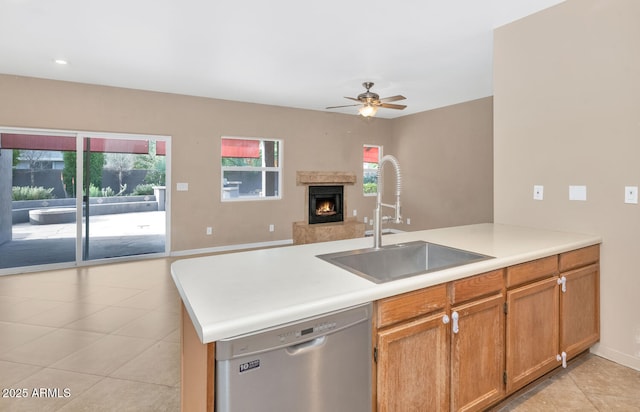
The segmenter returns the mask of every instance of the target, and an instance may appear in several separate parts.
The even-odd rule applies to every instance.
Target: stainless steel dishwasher
[[[371,412],[371,374],[371,304],[363,305],[220,341],[216,342],[216,412],[222,412]]]

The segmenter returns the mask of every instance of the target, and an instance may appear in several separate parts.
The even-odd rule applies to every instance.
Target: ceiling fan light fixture
[[[356,97],[344,97],[359,104],[354,104],[325,107],[327,109],[334,109],[348,107],[360,106],[358,113],[364,117],[371,117],[375,116],[379,108],[401,110],[406,108],[406,105],[393,104],[389,102],[393,102],[406,99],[403,95],[398,95],[382,98],[380,98],[378,94],[370,91],[370,87],[374,86],[372,82],[366,82],[362,84],[366,88],[366,92],[360,94]]]
[[[377,112],[378,108],[375,106],[368,104],[363,105],[359,110],[359,114],[364,117],[374,117]]]

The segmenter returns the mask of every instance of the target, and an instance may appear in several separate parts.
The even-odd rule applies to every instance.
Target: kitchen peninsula
[[[172,265],[172,275],[183,302],[182,349],[182,410],[214,410],[215,341],[315,316],[369,302],[374,302],[375,350],[403,350],[396,332],[411,327],[427,331],[431,322],[437,327],[433,349],[442,352],[442,361],[430,367],[447,379],[442,387],[423,391],[431,402],[438,402],[442,409],[456,410],[469,405],[476,409],[492,404],[586,349],[599,339],[599,236],[588,235],[495,224],[473,225],[385,235],[383,245],[421,240],[487,255],[494,258],[469,264],[378,284],[319,259],[317,255],[372,247],[372,238],[363,238],[235,253],[179,260]],[[472,313],[477,302],[480,306],[494,332],[489,346],[499,348],[485,355],[496,361],[496,367],[486,379],[492,386],[480,395],[461,392],[457,381],[462,378],[458,362],[465,357],[450,350],[466,345],[463,337],[464,313]],[[520,334],[532,332],[508,318],[527,310],[528,303],[539,313],[549,310],[551,328],[540,336],[551,341],[553,356],[528,353],[522,361]],[[373,392],[378,410],[386,410],[388,405],[402,405],[401,397],[381,378],[403,370],[385,363],[389,357],[384,353],[377,353],[377,380]],[[574,278],[582,295],[578,297],[562,296]],[[565,313],[579,299],[581,316]],[[483,345],[476,330],[473,340],[473,345]],[[461,330],[460,336],[452,336],[453,325]],[[577,336],[575,345],[567,342],[571,334]],[[573,316],[571,322],[563,324],[562,316]],[[526,364],[527,360],[539,363],[536,367]],[[533,336],[528,336],[529,342],[540,342]]]

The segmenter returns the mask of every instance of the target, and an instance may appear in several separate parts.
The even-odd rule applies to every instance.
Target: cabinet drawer
[[[443,284],[391,297],[382,299],[377,304],[377,314],[378,327],[382,327],[386,326],[432,312],[446,307],[446,302],[447,296],[445,283]]]
[[[568,252],[560,254],[559,263],[559,269],[561,272],[584,266],[599,261],[599,244]]]
[[[508,288],[558,274],[558,258],[556,254],[548,257],[512,266],[507,268],[506,285]]]
[[[455,281],[451,283],[451,291],[450,298],[451,304],[456,304],[476,298],[498,292],[502,291],[504,284],[504,270],[502,269],[493,271],[468,278]]]

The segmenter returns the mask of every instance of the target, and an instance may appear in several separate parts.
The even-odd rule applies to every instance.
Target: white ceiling
[[[317,110],[349,103],[343,96],[356,96],[363,91],[362,81],[376,82],[372,90],[382,97],[401,94],[408,98],[400,103],[409,106],[403,111],[380,109],[378,117],[391,118],[492,95],[492,29],[556,4],[563,0],[325,0],[309,2],[300,0],[0,0],[0,73],[166,92]],[[357,114],[357,107],[332,111]],[[64,67],[54,63],[59,57],[70,63]]]

